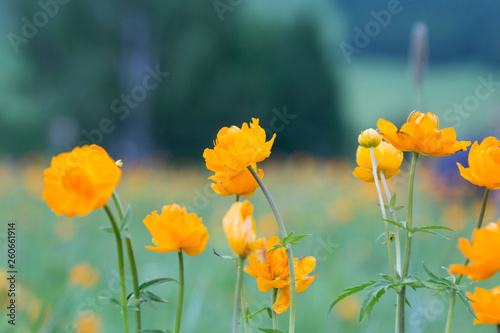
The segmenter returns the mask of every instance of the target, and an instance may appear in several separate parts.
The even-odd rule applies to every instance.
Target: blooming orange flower
[[[188,214],[186,208],[182,208],[176,204],[164,206],[161,214],[159,216],[157,211],[153,211],[152,214],[146,217],[143,222],[153,237],[152,242],[158,247],[146,246],[146,249],[156,252],[160,252],[164,253],[174,251],[180,252],[182,249],[187,254],[191,256],[197,255],[204,251],[207,242],[209,238],[206,227],[202,223],[202,219],[197,217],[194,213]]]
[[[223,219],[223,228],[227,239],[232,249],[239,256],[246,257],[251,253],[253,253],[265,259],[266,250],[265,239],[263,238],[256,239],[256,231],[255,222],[252,215],[253,211],[253,207],[248,200],[243,202],[235,202],[227,212]]]
[[[218,194],[225,196],[228,196],[236,194],[247,198],[252,196],[258,186],[257,182],[249,170],[245,169],[240,173],[235,176],[230,176],[224,172],[218,173],[208,178],[217,182],[211,185],[212,189]],[[256,171],[262,180],[264,173],[261,169],[257,169],[256,164],[251,165]]]
[[[96,209],[103,207],[108,200],[121,177],[121,171],[104,149],[96,145],[75,147],[72,152],[62,153],[52,158],[51,167],[44,171],[44,177],[45,187],[43,191],[42,198],[46,200],[49,207],[58,215],[63,214],[69,217],[76,215],[85,215]]]
[[[387,142],[383,141],[376,147],[374,147],[375,160],[377,164],[377,170],[383,172],[386,179],[390,178],[395,175],[399,174],[401,170],[399,168],[403,160],[403,153]],[[353,172],[353,175],[359,179],[368,182],[374,182],[374,178],[372,172],[373,168],[371,158],[370,148],[365,148],[361,146],[358,146],[356,157],[356,161],[358,165]]]
[[[473,263],[467,266],[459,265],[451,265],[450,270],[450,274],[460,274],[467,275],[472,280],[479,281],[487,279],[500,271],[500,231],[498,223],[489,223],[485,228],[473,230],[472,243],[471,245],[467,239],[460,238],[459,243],[459,247],[462,253]]]
[[[409,116],[406,123],[402,125],[400,130],[392,123],[383,119],[378,119],[377,126],[383,138],[393,145],[397,149],[403,151],[411,151],[425,155],[439,157],[451,155],[459,151],[465,151],[470,144],[468,141],[456,141],[456,131],[452,128],[439,129],[439,118],[430,112],[426,114],[414,110]]]
[[[251,188],[256,185],[249,181],[248,174],[236,177],[249,166],[253,166],[256,170],[256,163],[262,161],[270,155],[272,147],[276,134],[270,140],[266,142],[266,131],[259,126],[259,119],[253,118],[251,124],[243,123],[241,129],[235,126],[222,128],[217,134],[217,138],[214,143],[214,149],[205,149],[203,156],[205,159],[207,168],[216,173],[213,179],[217,182],[216,189],[220,189],[222,185],[229,192],[236,190],[242,190],[242,192],[237,194],[250,196]],[[235,181],[237,184],[230,184]],[[219,191],[226,193],[226,191]]]
[[[252,255],[248,257],[250,266],[245,266],[245,272],[256,278],[258,288],[262,292],[266,292],[273,288],[279,288],[277,299],[273,306],[274,311],[278,314],[280,314],[287,310],[290,304],[290,289],[288,260],[285,248],[278,248],[268,253],[266,261],[260,261],[257,257]],[[316,259],[311,256],[299,259],[294,258],[294,263],[296,279],[295,291],[298,293],[305,291],[313,281],[317,275],[307,276],[314,268],[316,264]],[[268,251],[272,249],[279,241],[278,237],[274,236],[268,239],[266,246]]]
[[[474,320],[474,325],[481,324],[496,325],[500,325],[500,287],[497,287],[491,290],[487,290],[480,288],[476,287],[474,294],[467,292],[467,297],[474,301],[470,303],[476,315],[477,319]]]
[[[99,271],[91,266],[89,262],[82,262],[73,266],[70,272],[69,281],[70,285],[80,285],[85,288],[89,288],[94,286],[97,282],[99,278]]]
[[[492,190],[500,189],[500,141],[493,137],[486,137],[479,146],[477,140],[471,147],[468,158],[469,166],[468,168],[464,168],[460,163],[457,163],[461,176],[470,182],[478,186],[482,186]]]

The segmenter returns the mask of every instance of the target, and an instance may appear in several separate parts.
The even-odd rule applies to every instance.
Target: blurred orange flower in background
[[[252,215],[253,211],[253,207],[248,200],[243,202],[235,202],[227,212],[223,219],[223,228],[227,239],[234,252],[239,256],[246,257],[251,253],[257,255],[260,259],[265,259],[266,255],[266,250],[265,239],[263,238],[256,239],[256,228],[254,219]]]
[[[500,188],[500,141],[493,137],[486,137],[479,146],[477,140],[471,147],[468,157],[469,168],[465,168],[459,163],[457,163],[461,176],[473,184],[493,190]]]
[[[477,319],[474,319],[474,325],[481,324],[500,325],[500,287],[497,287],[491,290],[487,290],[480,288],[476,287],[474,294],[467,292],[466,295],[474,302],[469,302],[474,310]]]
[[[75,319],[73,324],[75,333],[97,333],[102,332],[102,321],[95,311],[90,310],[86,310],[80,312]]]
[[[462,274],[468,276],[469,279],[477,281],[481,281],[489,278],[500,271],[500,231],[498,223],[489,223],[485,228],[474,230],[472,238],[472,245],[466,238],[460,238],[459,243],[459,247],[462,253],[473,263],[467,266],[459,265],[450,265],[450,274]]]
[[[431,113],[422,113],[418,111],[413,111],[409,116],[406,123],[402,125],[400,130],[392,123],[383,119],[378,119],[377,126],[383,138],[393,145],[397,149],[403,151],[411,151],[425,155],[437,157],[447,156],[455,153],[459,151],[465,151],[470,144],[468,141],[456,141],[456,131],[452,128],[439,129],[439,118],[435,115]]]
[[[390,178],[395,175],[399,174],[401,170],[399,168],[403,160],[403,153],[395,148],[389,142],[382,141],[378,146],[374,147],[375,160],[377,164],[377,170],[383,172],[386,179]],[[372,171],[373,169],[371,157],[370,148],[366,148],[358,145],[356,156],[356,161],[358,165],[353,172],[353,175],[359,179],[368,182],[374,182],[374,179]]]
[[[209,178],[217,182],[212,188],[218,193],[224,195],[238,194],[246,197],[250,197],[257,186],[255,180],[251,181],[251,175],[247,170],[247,166],[252,166],[262,179],[261,171],[257,171],[256,163],[260,162],[269,157],[276,134],[266,143],[266,133],[264,129],[259,126],[259,119],[253,118],[251,124],[243,123],[241,129],[236,126],[229,127],[224,127],[217,133],[217,138],[214,142],[214,149],[205,149],[203,156],[205,159],[207,168],[216,174]],[[240,175],[243,171],[244,175]]]
[[[78,286],[79,285],[85,288],[90,288],[94,286],[98,282],[99,276],[99,271],[91,266],[89,262],[82,262],[74,265],[71,269],[69,275],[69,281],[70,285]]]
[[[246,197],[250,197],[254,194],[255,190],[258,186],[257,182],[251,173],[248,169],[244,169],[244,170],[235,176],[229,176],[229,174],[222,172],[223,173],[218,173],[208,178],[216,182],[211,185],[212,189],[219,195],[228,196],[236,194],[242,196]],[[261,179],[262,179],[264,175],[263,169],[257,169],[256,164],[251,165],[258,174]]]
[[[256,256],[250,255],[248,258],[250,265],[245,266],[245,272],[256,278],[258,289],[264,293],[274,288],[279,289],[277,299],[273,306],[274,311],[278,314],[280,314],[287,310],[290,304],[290,292],[289,271],[287,254],[285,248],[277,248],[267,254],[267,261],[260,261]],[[294,258],[294,263],[296,279],[296,284],[295,289],[297,293],[305,291],[313,281],[317,275],[307,276],[315,267],[316,261],[315,257],[311,256],[299,259]],[[279,238],[273,235],[267,242],[266,246],[268,251],[272,249],[274,245],[279,244]]]
[[[151,215],[146,216],[143,222],[153,237],[152,242],[158,247],[148,246],[145,248],[151,251],[164,253],[174,251],[180,252],[182,250],[187,254],[191,256],[197,255],[204,251],[207,242],[209,238],[206,227],[202,223],[202,219],[193,213],[188,214],[186,208],[182,208],[176,204],[164,206],[159,216],[157,211],[153,211]]]
[[[121,177],[121,171],[113,160],[104,149],[96,145],[75,147],[72,152],[62,153],[52,158],[51,167],[44,171],[44,179],[45,187],[41,198],[45,199],[49,207],[58,215],[63,214],[69,217],[76,215],[85,215],[105,205]]]

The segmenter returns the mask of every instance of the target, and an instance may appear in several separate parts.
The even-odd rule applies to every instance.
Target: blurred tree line
[[[9,144],[3,147],[2,153],[21,153],[30,149],[56,153],[90,141],[103,145],[117,156],[132,159],[139,159],[161,150],[172,156],[201,158],[204,148],[210,147],[220,127],[251,121],[251,117],[260,117],[260,123],[269,133],[278,132],[275,148],[279,151],[303,150],[322,155],[342,154],[340,140],[344,135],[337,78],[332,55],[326,50],[319,34],[318,11],[299,9],[288,9],[292,19],[277,19],[265,14],[268,9],[237,0],[205,1],[97,1],[42,0],[14,2],[2,5],[10,18],[4,28],[3,35],[7,36],[0,48],[0,62],[9,69],[0,78],[7,103],[0,103],[0,138]]]

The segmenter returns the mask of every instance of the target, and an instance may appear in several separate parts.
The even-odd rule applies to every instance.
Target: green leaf
[[[394,288],[394,285],[388,281],[377,281],[368,288],[368,292],[362,304],[360,312],[360,322],[365,314],[369,316],[374,306],[380,299],[385,292],[390,288]]]
[[[249,320],[256,316],[258,314],[262,312],[267,310],[268,312],[269,308],[267,307],[265,307],[257,311],[252,314],[250,314],[245,317],[240,319],[240,323],[241,321],[242,320],[248,319]],[[247,313],[249,313],[248,309],[247,308]],[[271,317],[272,319],[272,314]]]
[[[117,299],[111,297],[99,296],[99,300],[100,299],[104,300],[109,301],[117,305],[117,306],[121,306],[120,300],[119,302]]]
[[[390,202],[390,206],[391,208],[394,207],[396,199],[396,193],[394,193],[391,198]]]
[[[416,227],[418,228],[413,228],[411,231],[412,234],[419,232],[422,232],[439,236],[448,240],[450,240],[450,238],[439,233],[432,231],[431,231],[427,229],[421,229],[421,227]]]
[[[382,219],[385,221],[389,223],[404,229],[406,229],[405,225],[402,224],[402,223],[395,221],[394,221],[387,219]]]
[[[162,330],[158,329],[141,329],[143,330],[138,330],[138,332],[145,333],[171,333],[171,331],[167,329]]]
[[[293,232],[291,232],[287,237],[283,238],[282,242],[280,243],[285,247],[287,247],[287,245],[297,245],[298,243],[298,241],[307,236],[311,236],[313,234],[307,234],[295,236],[293,236]]]
[[[131,216],[131,205],[129,204],[122,220],[120,226],[120,234],[124,235],[123,234],[124,232],[128,226],[130,222]],[[130,238],[130,235],[129,237],[126,238]]]
[[[112,227],[110,226],[102,226],[100,227],[99,228],[99,229],[104,231],[108,233],[112,233],[114,232]]]
[[[473,309],[470,304],[471,299],[467,297],[461,289],[457,286],[454,287],[456,287],[455,289],[458,295],[462,301],[465,305],[468,311],[469,311],[473,314],[476,319],[478,319]]]
[[[267,329],[259,328],[260,331],[268,333],[287,333],[282,331],[281,330],[273,329]]]
[[[353,287],[342,290],[345,291],[335,299],[330,306],[328,312],[329,313],[337,303],[348,296],[349,296],[363,290],[368,287],[372,286],[377,281],[372,281]]]
[[[148,301],[163,303],[167,303],[169,302],[165,299],[164,299],[149,291],[141,291],[141,295]]]
[[[139,288],[141,290],[154,286],[162,284],[168,282],[178,282],[178,281],[172,278],[164,277],[166,278],[159,278],[151,280],[148,279],[142,282]]]
[[[220,255],[219,252],[218,254],[214,248],[213,247],[213,251],[215,255],[223,259],[235,261],[236,259],[236,257],[232,256],[228,256]]]

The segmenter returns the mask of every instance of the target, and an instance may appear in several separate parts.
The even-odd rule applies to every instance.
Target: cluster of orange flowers
[[[72,151],[53,157],[50,168],[45,170],[43,198],[56,214],[63,214],[69,217],[88,214],[94,210],[105,207],[121,177],[120,163],[113,160],[104,149],[96,145],[77,147]],[[249,169],[253,168],[261,180],[264,174],[262,170],[257,168],[257,164],[269,156],[276,134],[267,142],[265,130],[259,126],[259,119],[252,119],[252,124],[243,123],[241,129],[235,126],[222,128],[217,135],[213,149],[206,149],[203,154],[207,168],[215,173],[210,179],[216,182],[211,186],[216,193],[226,196],[233,195],[251,197],[259,185]],[[263,238],[256,239],[256,228],[253,216],[253,207],[249,201],[240,202],[236,201],[223,218],[223,228],[229,243],[235,254],[243,258],[249,258],[250,264],[245,270],[257,279],[260,291],[266,292],[272,287],[279,289],[278,299],[274,305],[276,313],[283,313],[290,305],[290,282],[287,257],[283,248],[269,252],[279,239],[274,237],[267,241]],[[152,241],[155,246],[145,246],[149,251],[160,252],[182,251],[191,256],[197,255],[205,250],[209,236],[201,218],[176,204],[163,206],[161,213],[155,210],[144,219],[143,223],[152,235]],[[294,259],[297,275],[295,290],[299,292],[305,291],[316,275],[306,276],[315,268],[315,260],[312,256],[302,259]],[[81,276],[76,271],[75,276]],[[82,281],[74,283],[87,283]],[[262,287],[265,282],[267,287]]]
[[[490,223],[483,228],[474,229],[471,243],[462,237],[459,241],[459,248],[471,264],[455,265],[450,265],[450,273],[465,275],[470,279],[476,281],[482,281],[490,278],[500,271],[500,220],[495,223]],[[472,146],[468,158],[469,167],[465,168],[458,163],[461,176],[476,186],[486,187],[487,191],[500,188],[500,141],[493,137],[487,137],[479,145],[476,141]],[[481,324],[500,325],[500,287],[489,290],[476,287],[474,294],[468,292],[467,296],[472,300],[471,305],[476,314],[475,324]]]
[[[276,134],[267,142],[265,130],[259,126],[259,120],[254,118],[250,125],[243,123],[241,129],[236,126],[222,128],[217,135],[213,149],[205,149],[204,156],[207,168],[216,174],[208,178],[216,182],[212,187],[216,193],[226,196],[233,195],[251,198],[259,184],[249,170],[249,166],[257,171],[256,163],[261,162],[270,155]],[[290,287],[289,264],[284,248],[270,250],[279,242],[279,237],[271,237],[267,242],[267,246],[264,238],[256,239],[256,230],[254,218],[252,217],[253,207],[249,201],[241,202],[237,201],[231,207],[223,218],[223,228],[227,239],[232,249],[236,255],[249,259],[250,266],[246,266],[245,271],[257,279],[257,283],[261,292],[266,292],[273,288],[278,288],[278,297],[273,306],[276,313],[281,314],[290,306]],[[306,276],[315,268],[315,260],[312,256],[301,260],[293,259],[297,271],[295,287],[296,292],[304,292],[316,276]],[[262,179],[263,171],[258,169],[258,175]]]

